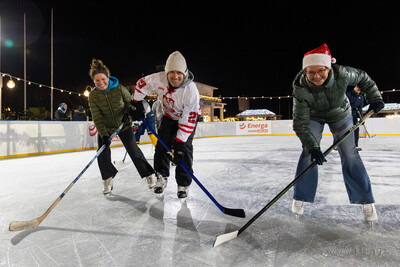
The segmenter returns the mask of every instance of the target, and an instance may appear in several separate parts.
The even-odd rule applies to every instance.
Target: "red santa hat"
[[[307,68],[305,67],[316,65],[323,66],[331,68],[331,64],[336,62],[336,59],[332,57],[328,47],[326,44],[324,44],[306,53],[303,58],[303,69]]]

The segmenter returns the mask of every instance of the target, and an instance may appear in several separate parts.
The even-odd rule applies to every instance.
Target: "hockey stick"
[[[313,161],[311,165],[308,167],[300,174],[287,186],[277,195],[262,209],[253,217],[241,228],[233,232],[228,233],[217,236],[215,241],[212,247],[215,247],[223,243],[235,238],[239,235],[246,229],[258,218],[276,202],[280,198],[298,181],[304,177],[309,171],[317,165],[316,161]],[[359,121],[344,134],[335,141],[323,154],[326,156],[333,151],[336,146],[337,146],[344,140],[352,133],[367,119],[373,114],[373,110],[371,110]]]
[[[114,165],[115,164],[119,165],[124,163],[125,160],[127,155],[127,151],[126,151],[124,156],[123,159],[123,160],[114,161]]]
[[[365,124],[363,124],[365,130],[369,138],[371,138],[375,136],[377,135],[375,134],[374,134],[371,136],[368,131]],[[361,111],[357,110],[358,113],[360,118],[362,117],[360,112]]]
[[[223,213],[229,215],[237,217],[241,217],[243,218],[245,217],[245,213],[243,209],[233,209],[224,207],[217,202],[216,200],[200,182],[188,168],[181,160],[179,163],[182,168],[188,173],[197,184],[204,192],[214,203]],[[149,130],[155,135],[158,140],[164,147],[167,151],[171,153],[172,152],[170,148],[168,146],[159,136],[146,121],[142,118],[141,119],[142,121]]]
[[[19,231],[28,229],[36,227],[42,222],[53,209],[61,200],[65,195],[72,187],[89,167],[101,153],[102,153],[106,146],[104,143],[91,160],[71,183],[63,192],[46,211],[44,214],[37,218],[29,221],[15,221],[10,223],[9,227],[9,231]],[[122,123],[116,131],[112,134],[108,140],[111,142],[112,139],[117,135],[124,125],[124,123]]]

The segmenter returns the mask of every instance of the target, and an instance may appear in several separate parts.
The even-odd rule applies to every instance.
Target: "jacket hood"
[[[119,81],[116,77],[110,76],[109,77],[108,89],[105,91],[103,91],[105,94],[110,90],[118,86],[119,82]],[[96,87],[96,89],[97,89],[101,91],[100,89]]]

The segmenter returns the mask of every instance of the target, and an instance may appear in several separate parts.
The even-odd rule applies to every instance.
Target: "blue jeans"
[[[342,170],[345,185],[350,202],[356,204],[363,204],[374,203],[374,198],[372,193],[370,180],[360,156],[355,146],[354,134],[350,134],[344,141],[339,144],[338,149],[341,160]],[[300,180],[294,185],[294,192],[293,199],[308,202],[314,202],[318,181],[318,165],[317,165],[312,169]],[[335,140],[336,140],[353,126],[353,120],[351,114],[349,116],[339,121],[328,124]],[[304,148],[300,156],[296,172],[296,177],[311,164],[311,156]],[[322,123],[310,120],[310,124],[309,127],[317,142],[320,143],[324,127],[324,123]]]

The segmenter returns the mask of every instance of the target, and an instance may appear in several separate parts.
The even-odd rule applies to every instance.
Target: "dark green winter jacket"
[[[105,91],[95,88],[90,92],[88,101],[93,121],[100,137],[109,136],[116,131],[119,126],[121,125],[123,117],[130,107],[131,103],[131,95],[126,87],[120,84],[115,77],[110,76],[109,84],[109,88]],[[121,132],[131,127],[131,120],[121,130]]]
[[[367,104],[382,99],[381,95],[374,81],[369,77],[367,73],[359,69],[335,64],[332,66],[327,79],[323,85],[317,86],[307,80],[305,72],[300,71],[293,82],[293,129],[305,148],[308,150],[315,147],[320,147],[309,129],[309,121],[311,120],[323,123],[331,123],[343,119],[351,113],[351,108],[347,97],[345,93],[348,86],[358,86],[361,92],[366,95]]]

